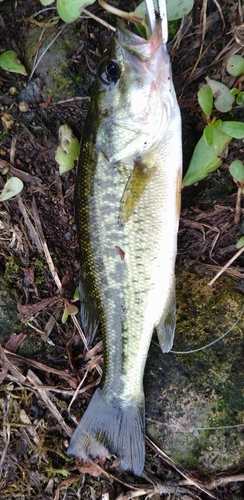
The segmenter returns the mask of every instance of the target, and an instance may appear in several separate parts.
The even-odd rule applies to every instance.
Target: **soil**
[[[84,464],[76,464],[65,455],[69,435],[76,424],[68,411],[68,406],[78,384],[84,378],[79,403],[72,403],[71,414],[79,416],[79,406],[88,404],[94,386],[98,385],[102,371],[101,342],[86,354],[80,331],[70,318],[66,323],[62,323],[63,309],[72,304],[74,292],[79,280],[79,253],[74,220],[73,199],[75,170],[60,176],[55,157],[58,141],[59,127],[65,123],[69,125],[75,137],[81,138],[97,63],[111,37],[110,30],[84,15],[74,23],[66,27],[62,36],[68,45],[65,82],[51,92],[43,71],[37,68],[29,82],[27,77],[0,69],[0,169],[9,164],[9,173],[0,177],[1,190],[9,176],[16,175],[24,179],[24,188],[20,195],[0,204],[1,247],[0,252],[0,267],[6,283],[16,293],[23,334],[30,332],[38,336],[33,345],[23,336],[17,342],[11,338],[1,355],[2,363],[1,394],[4,445],[0,462],[2,477],[0,488],[2,499],[7,500],[15,496],[26,499],[121,498],[159,498],[175,493],[174,498],[191,499],[208,498],[203,488],[212,481],[208,478],[196,477],[202,487],[188,485],[172,464],[165,462],[148,444],[147,453],[147,474],[140,479],[118,472],[114,464],[99,464],[85,468]],[[205,1],[195,0],[193,11],[181,22],[170,23],[170,40],[168,46],[171,57],[175,86],[182,114],[184,166],[186,170],[195,146],[202,133],[205,123],[197,101],[197,91],[207,75],[228,84],[230,80],[225,70],[226,62],[230,55],[243,52],[244,34],[241,2],[234,0]],[[182,214],[179,233],[177,269],[189,268],[211,278],[236,252],[236,243],[244,231],[243,219],[244,205],[241,199],[239,223],[235,219],[237,187],[228,171],[229,164],[236,158],[244,160],[243,140],[234,140],[226,151],[221,168],[206,179],[182,191]],[[35,54],[41,50],[46,33],[42,33],[43,24],[54,15],[48,11],[33,17],[42,8],[38,0],[6,1],[0,2],[0,51],[14,50],[30,74]],[[242,499],[244,494],[237,481],[220,483],[214,494],[223,499]],[[243,292],[244,260],[243,254],[226,270]],[[27,49],[31,28],[37,20],[42,41],[35,41],[30,55]],[[90,7],[90,11],[116,26],[116,18],[106,13],[96,4]],[[227,119],[243,121],[243,106],[234,106]],[[115,2],[126,10],[133,10],[136,2]],[[55,404],[59,413],[55,416]],[[105,472],[100,476],[101,466]],[[58,28],[63,26],[59,19]]]

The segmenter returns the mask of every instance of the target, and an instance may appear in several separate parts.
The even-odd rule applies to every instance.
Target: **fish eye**
[[[120,76],[121,72],[119,65],[114,61],[112,60],[108,60],[110,61],[103,62],[98,69],[98,75],[101,81],[106,84],[114,83],[115,84],[118,80]]]

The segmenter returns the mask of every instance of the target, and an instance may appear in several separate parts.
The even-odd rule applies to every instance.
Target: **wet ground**
[[[7,500],[16,496],[27,499],[74,498],[131,498],[135,495],[143,497],[152,493],[151,479],[155,485],[154,498],[159,498],[164,492],[162,484],[167,485],[171,494],[178,488],[177,498],[208,498],[200,489],[183,485],[173,466],[166,463],[147,445],[147,476],[139,481],[128,475],[119,475],[112,467],[107,467],[122,483],[114,479],[113,475],[96,478],[97,470],[89,469],[90,475],[79,465],[80,475],[75,464],[64,455],[68,438],[75,424],[66,410],[80,380],[85,377],[78,403],[72,405],[71,415],[79,417],[79,407],[88,403],[94,386],[99,382],[102,367],[101,344],[97,344],[89,355],[85,355],[78,327],[69,319],[65,325],[61,320],[64,308],[72,299],[79,277],[79,257],[73,210],[74,170],[60,177],[55,157],[59,127],[67,122],[77,139],[81,137],[97,63],[111,36],[109,30],[84,15],[72,25],[66,26],[60,36],[61,58],[57,64],[57,45],[52,46],[44,57],[31,78],[0,70],[0,165],[10,164],[10,173],[23,178],[24,188],[20,196],[0,204],[1,243],[0,264],[4,282],[17,303],[21,321],[10,331],[22,335],[17,338],[6,333],[2,339],[2,383],[0,396],[3,412],[1,499]],[[169,48],[172,61],[175,85],[183,120],[184,169],[188,166],[194,147],[202,132],[204,123],[197,101],[196,94],[206,75],[230,83],[225,71],[226,59],[235,52],[243,50],[244,37],[241,3],[236,1],[203,2],[196,0],[192,13],[181,23],[171,23]],[[234,140],[225,155],[223,165],[217,172],[195,186],[183,189],[177,270],[189,269],[211,279],[236,252],[235,243],[243,233],[242,219],[244,208],[240,207],[241,223],[235,223],[237,188],[228,171],[228,164],[237,157],[244,161],[244,149],[242,140]],[[43,25],[56,13],[48,11],[33,17],[41,8],[39,1],[5,1],[0,4],[0,51],[15,50],[30,75],[35,59],[63,25],[60,21],[50,29]],[[244,263],[242,254],[226,271],[239,288],[243,291]],[[228,484],[219,488],[220,498],[240,499],[244,496],[238,481],[230,490]],[[104,14],[96,4],[89,9],[95,14],[115,25],[115,17]],[[233,109],[228,118],[243,121],[243,106]],[[134,9],[134,2],[119,2],[125,8]],[[1,189],[7,179],[5,175],[0,177]]]

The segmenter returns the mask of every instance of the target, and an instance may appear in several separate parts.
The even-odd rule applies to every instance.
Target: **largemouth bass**
[[[123,24],[119,22],[117,31],[100,63],[82,140],[75,192],[76,218],[81,257],[81,314],[83,327],[88,337],[92,337],[99,322],[103,337],[104,351],[104,374],[101,387],[97,389],[70,441],[68,455],[86,460],[90,458],[116,456],[122,468],[139,475],[143,472],[145,458],[143,373],[153,331],[156,327],[162,351],[167,352],[172,348],[175,326],[175,280],[174,273],[180,205],[181,171],[181,118],[172,80],[170,62],[166,47],[162,42],[161,28],[158,22],[150,39],[146,40],[129,31]]]

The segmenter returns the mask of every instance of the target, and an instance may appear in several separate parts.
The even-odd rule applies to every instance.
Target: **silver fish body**
[[[81,256],[82,275],[81,280],[82,324],[89,338],[93,335],[99,320],[104,342],[104,374],[102,387],[97,389],[70,441],[68,455],[84,459],[114,455],[118,457],[121,467],[139,476],[143,470],[145,457],[143,373],[153,331],[156,327],[162,351],[167,352],[172,348],[175,326],[175,283],[174,270],[177,247],[177,236],[180,207],[182,149],[181,140],[181,118],[172,80],[170,61],[157,24],[150,40],[145,40],[128,30],[120,23],[108,51],[101,61],[82,140],[75,195],[76,217]]]

